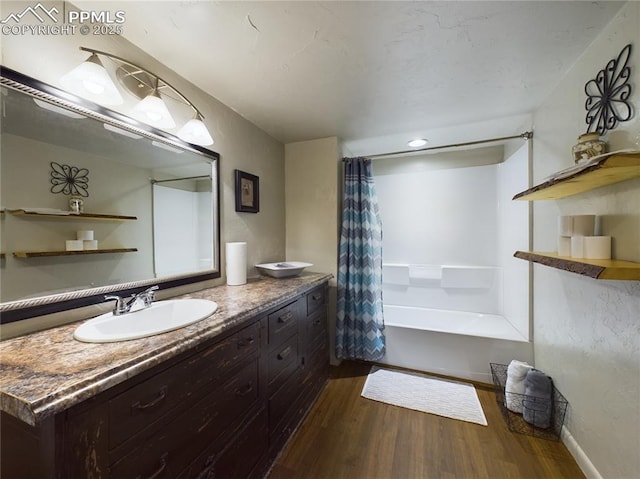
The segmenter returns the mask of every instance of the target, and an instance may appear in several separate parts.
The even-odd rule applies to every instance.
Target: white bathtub
[[[513,359],[532,362],[533,358],[532,346],[503,316],[403,306],[384,305],[386,348],[386,354],[381,363],[490,383],[492,382],[489,365],[492,362],[507,364]]]

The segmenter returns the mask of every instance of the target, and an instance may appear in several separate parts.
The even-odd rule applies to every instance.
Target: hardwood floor
[[[290,441],[269,474],[269,479],[394,479],[435,478],[439,479],[482,478],[580,478],[585,477],[563,444],[510,432],[497,405],[494,392],[487,388],[476,387],[488,423],[488,427],[414,411],[365,399],[360,396],[370,365],[354,362],[345,362],[339,367],[333,368],[330,381],[300,428]]]

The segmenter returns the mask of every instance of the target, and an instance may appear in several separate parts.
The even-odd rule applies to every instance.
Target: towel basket
[[[555,386],[553,388],[553,398],[551,423],[549,427],[544,429],[535,426],[525,421],[521,415],[510,410],[506,407],[505,392],[508,365],[493,363],[489,363],[496,392],[496,400],[508,426],[510,431],[518,433],[555,441],[560,440],[561,432],[567,410],[568,402]],[[520,394],[510,394],[510,398],[517,401],[526,399],[526,395]]]

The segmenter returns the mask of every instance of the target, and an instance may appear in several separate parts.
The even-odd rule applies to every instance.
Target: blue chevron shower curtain
[[[336,358],[372,360],[380,360],[385,354],[385,347],[382,294],[382,230],[371,166],[371,160],[363,158],[344,159],[344,182],[342,227],[340,240],[337,288]]]

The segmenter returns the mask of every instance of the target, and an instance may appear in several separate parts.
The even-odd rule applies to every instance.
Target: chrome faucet
[[[159,286],[155,285],[137,294],[132,294],[130,298],[128,299],[115,295],[109,295],[105,296],[105,300],[115,300],[116,302],[112,312],[114,316],[117,316],[141,310],[150,307],[155,297],[155,291],[159,289]]]

